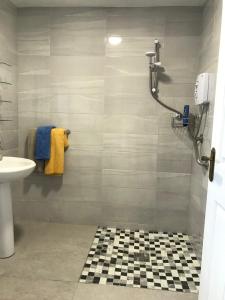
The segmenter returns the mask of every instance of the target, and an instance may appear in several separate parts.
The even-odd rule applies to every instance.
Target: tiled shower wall
[[[201,45],[200,50],[200,56],[199,73],[208,72],[211,74],[212,82],[216,80],[217,67],[218,61],[218,55],[220,35],[222,4],[222,0],[208,0],[208,1],[203,10],[203,28]],[[201,255],[202,241],[204,226],[208,180],[208,171],[197,165],[193,157],[191,184],[191,193],[189,211],[189,232],[193,235],[197,242],[196,247],[198,247],[199,256]],[[206,127],[204,133],[204,141],[202,151],[203,155],[209,155],[211,148],[211,142],[213,119],[213,115],[215,96],[215,89],[213,86],[210,98],[210,103],[208,115],[206,119]]]
[[[198,8],[186,8],[112,9],[75,9],[71,8],[47,9],[19,9],[17,44],[18,50],[19,143],[20,155],[24,155],[24,147],[27,134],[30,128],[50,123],[70,129],[72,133],[70,137],[70,148],[66,154],[66,169],[63,177],[47,177],[35,174],[27,179],[15,189],[14,209],[16,218],[21,219],[69,222],[84,224],[101,224],[139,226],[159,230],[186,231],[188,223],[188,206],[190,194],[190,185],[192,154],[192,147],[185,130],[172,130],[170,124],[170,113],[156,104],[149,94],[148,85],[148,59],[144,56],[145,52],[153,48],[154,37],[161,41],[161,59],[166,71],[161,73],[160,94],[163,99],[181,110],[185,103],[193,104],[193,88],[198,68],[202,10]],[[107,38],[112,35],[122,36],[122,44],[115,46],[110,45]]]
[[[1,0],[0,3],[0,81],[7,82],[8,84],[4,83],[0,83],[0,152],[6,155],[14,155],[14,156],[18,154],[18,110],[17,105],[16,82],[16,9],[6,0]],[[11,101],[11,103],[5,103],[1,101]],[[6,63],[12,66],[8,66],[1,63]],[[11,120],[9,121],[1,121],[3,120]]]

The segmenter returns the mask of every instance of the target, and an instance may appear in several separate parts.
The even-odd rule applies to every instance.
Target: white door
[[[217,81],[214,116],[213,128],[212,147],[215,147],[216,151],[216,159],[214,181],[209,183],[208,190],[206,213],[204,238],[203,247],[202,268],[199,300],[225,300],[225,11],[225,7],[223,6],[221,36],[219,58]]]

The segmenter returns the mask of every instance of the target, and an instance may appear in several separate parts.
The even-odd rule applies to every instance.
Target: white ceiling
[[[18,7],[146,7],[167,6],[200,6],[204,4],[207,0],[10,0],[14,5]]]

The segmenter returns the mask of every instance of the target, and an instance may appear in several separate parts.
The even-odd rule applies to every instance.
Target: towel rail
[[[10,100],[1,100],[0,98],[0,103],[12,103],[12,101]]]
[[[0,81],[0,84],[4,84],[12,86],[13,84],[8,82],[2,81]]]
[[[68,135],[72,134],[71,133],[71,132],[68,128],[66,131],[65,129],[65,134]]]
[[[1,64],[8,66],[8,67],[12,67],[12,65],[6,62],[0,61],[0,65],[3,65]]]

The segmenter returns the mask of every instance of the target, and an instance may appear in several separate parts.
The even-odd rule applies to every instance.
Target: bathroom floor
[[[21,223],[16,225],[15,229],[16,241],[16,254],[8,259],[0,260],[0,300],[57,300],[112,300],[116,299],[161,300],[197,300],[197,294],[165,291],[160,290],[93,284],[88,284],[80,283],[79,280],[97,229],[95,226],[88,226],[46,223]]]
[[[150,232],[141,230],[118,229],[109,227],[107,228],[98,228],[83,271],[81,277],[80,282],[86,283],[105,284],[142,288],[150,288],[180,292],[192,292],[197,293],[200,282],[199,273],[200,275],[200,264],[194,252],[189,236],[181,233]]]

